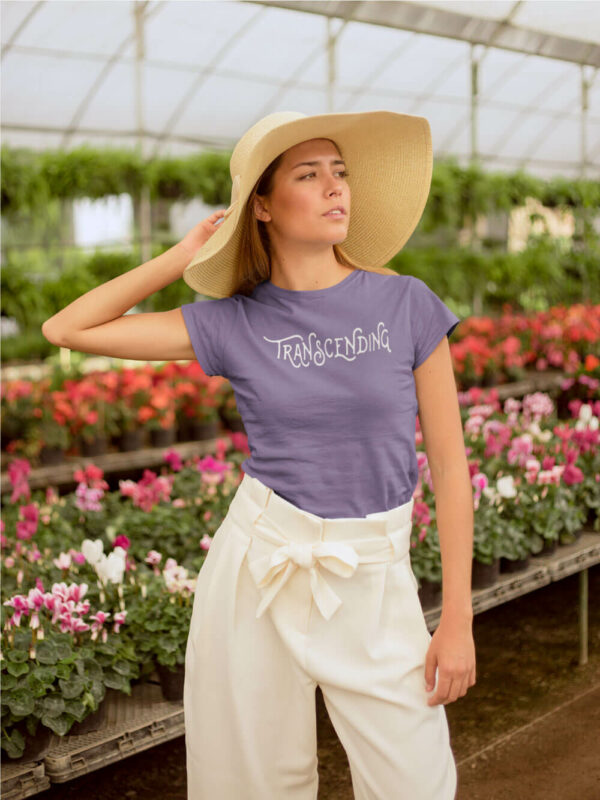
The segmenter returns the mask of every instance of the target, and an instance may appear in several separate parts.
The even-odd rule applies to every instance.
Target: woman
[[[238,142],[231,157],[232,201],[228,209],[212,213],[166,253],[85,294],[44,324],[44,334],[54,343],[87,352],[150,360],[197,358],[206,373],[229,378],[248,434],[250,456],[243,464],[244,475],[199,574],[187,649],[184,701],[189,800],[313,800],[318,794],[314,689],[320,685],[328,712],[348,756],[355,798],[386,800],[454,800],[458,781],[444,705],[462,696],[475,682],[475,652],[471,628],[472,494],[448,339],[460,320],[422,281],[382,266],[405,244],[420,218],[429,190],[432,165],[430,129],[426,119],[385,111],[307,116],[293,112],[272,113],[251,127]],[[414,434],[418,410],[435,492],[443,571],[443,605],[440,624],[432,637],[427,630],[409,557],[413,498],[418,476]],[[180,277],[208,299],[166,312],[122,316],[132,306]]]

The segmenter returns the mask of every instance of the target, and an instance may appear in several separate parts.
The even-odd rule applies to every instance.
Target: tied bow
[[[248,565],[253,578],[258,587],[266,589],[257,610],[256,617],[260,617],[297,568],[301,567],[309,570],[311,591],[316,604],[324,618],[329,620],[341,604],[341,600],[328,584],[318,568],[319,565],[342,577],[349,577],[353,575],[359,562],[359,558],[354,547],[340,542],[291,542],[276,533],[269,527],[267,531],[269,541],[282,544],[271,553],[248,561]],[[255,521],[255,526],[261,528],[261,523]]]

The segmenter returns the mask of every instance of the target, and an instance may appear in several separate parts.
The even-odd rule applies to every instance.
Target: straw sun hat
[[[356,113],[333,113],[311,116],[289,111],[273,113],[261,119],[246,131],[235,146],[230,161],[232,184],[231,203],[222,221],[208,240],[195,254],[183,273],[183,280],[199,293],[217,298],[228,296],[233,289],[235,264],[239,254],[242,212],[251,191],[267,166],[281,153],[294,145],[313,138],[329,138],[334,140],[340,149],[349,173],[348,183],[351,191],[351,209],[347,237],[338,247],[354,264],[368,270],[385,265],[406,243],[420,219],[429,193],[432,171],[432,148],[430,127],[427,118],[384,110]]]

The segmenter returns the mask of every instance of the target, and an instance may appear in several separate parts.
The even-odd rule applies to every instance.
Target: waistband
[[[342,602],[326,582],[321,572],[321,567],[343,577],[351,577],[359,564],[394,561],[407,557],[410,551],[410,538],[414,498],[395,508],[357,518],[324,518],[301,509],[283,498],[256,478],[244,472],[244,477],[231,501],[228,513],[236,523],[236,529],[251,538],[255,537],[273,546],[266,555],[260,554],[255,557],[248,550],[248,567],[258,587],[266,589],[256,613],[257,618],[262,615],[277,593],[298,568],[309,569],[312,593],[319,610],[326,619],[330,618]]]

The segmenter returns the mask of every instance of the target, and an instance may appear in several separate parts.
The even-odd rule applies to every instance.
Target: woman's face
[[[340,243],[346,238],[349,224],[350,208],[350,190],[345,174],[345,165],[335,144],[327,139],[310,139],[286,150],[274,175],[273,189],[270,195],[259,199],[257,217],[268,224],[268,230],[278,239],[293,239],[299,242],[310,242],[328,244]],[[323,216],[334,206],[342,206],[346,212],[339,216]],[[316,162],[311,165],[303,162]]]

